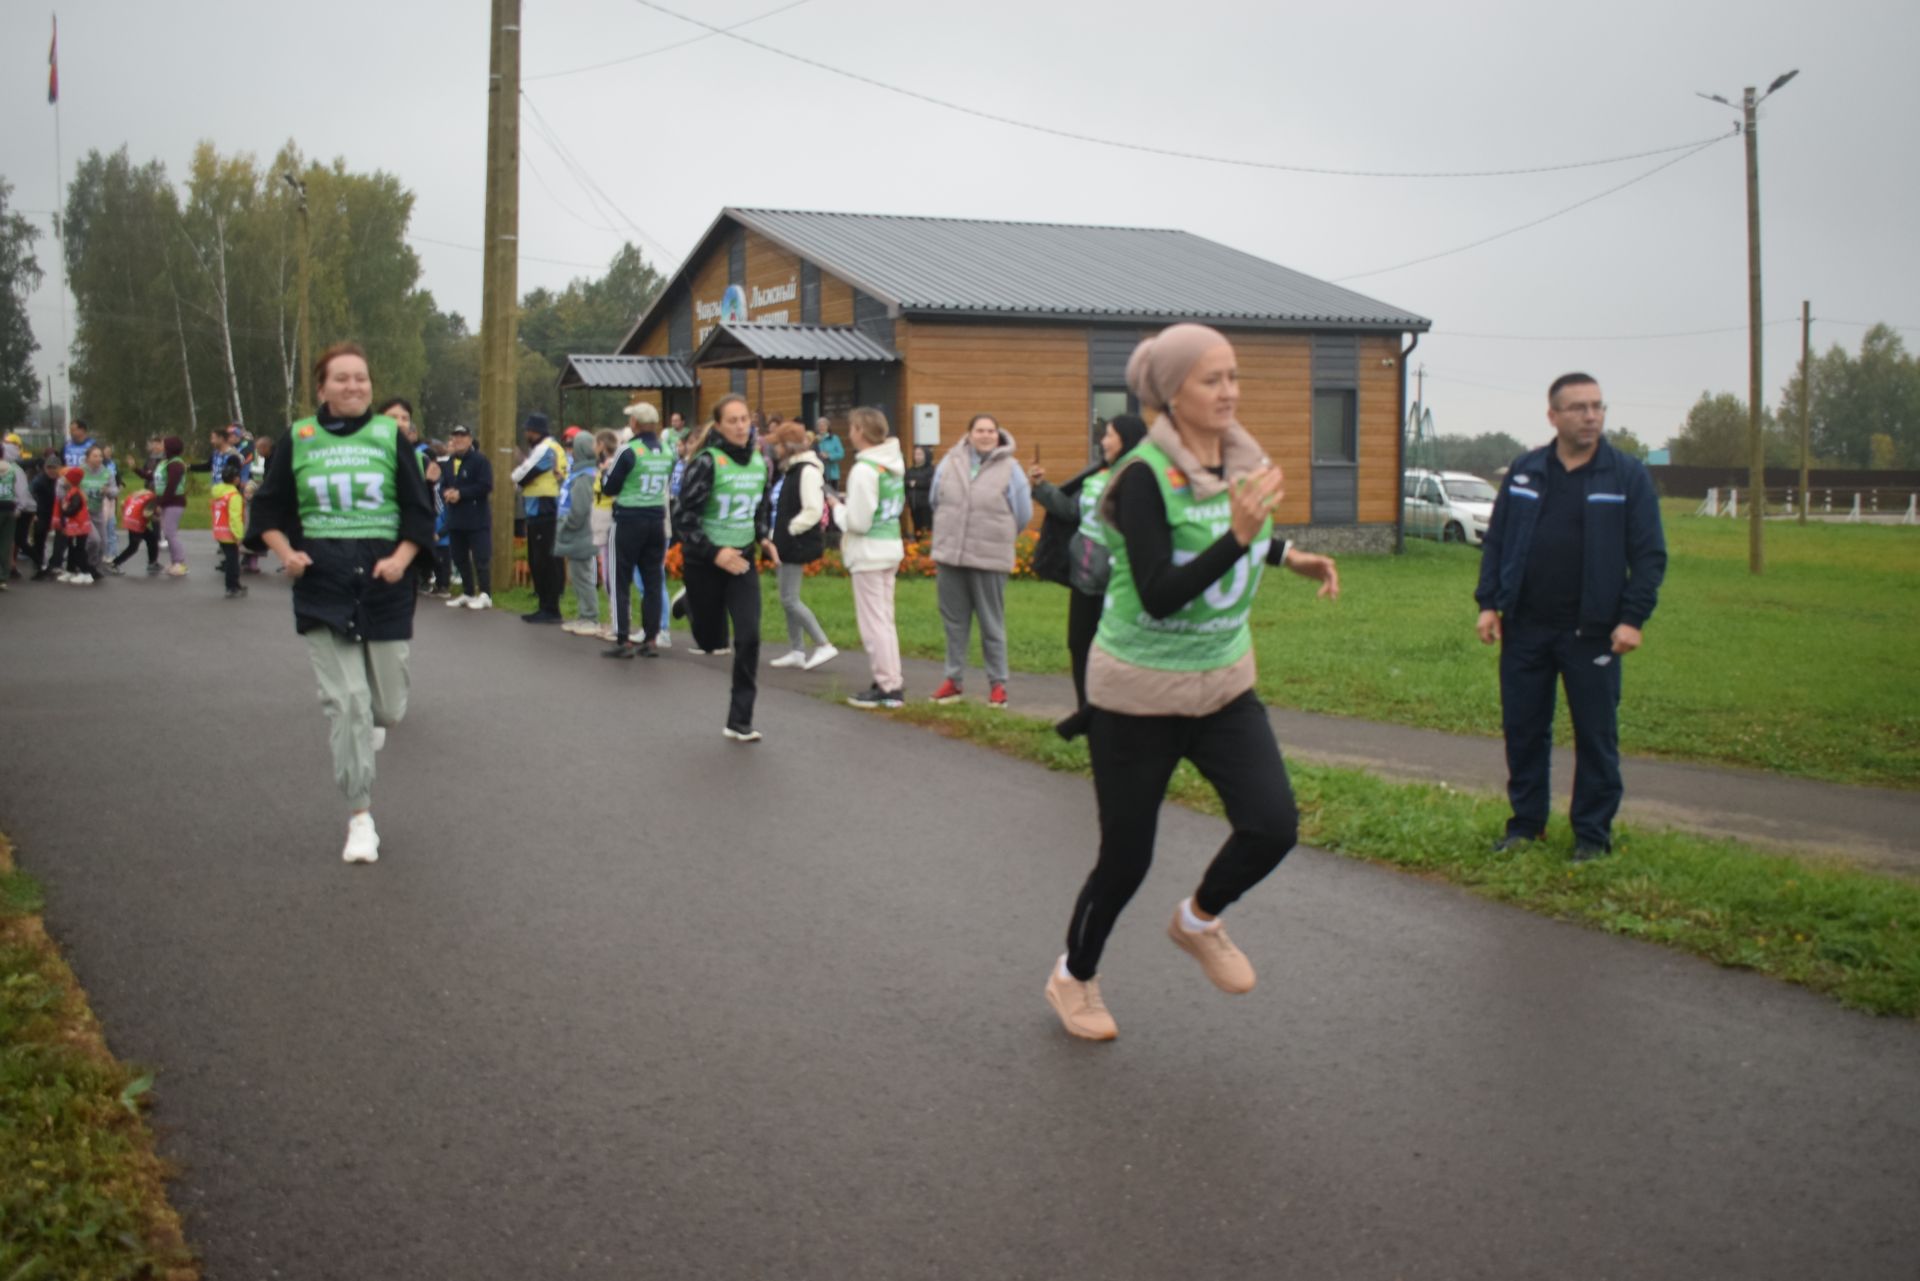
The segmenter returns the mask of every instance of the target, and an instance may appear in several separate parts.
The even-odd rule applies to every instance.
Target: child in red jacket
[[[154,505],[157,495],[150,489],[141,489],[130,496],[124,505],[124,527],[129,535],[127,545],[113,560],[112,564],[117,568],[133,557],[144,543],[147,550],[147,575],[152,576],[162,572],[158,560],[159,538],[158,508]]]
[[[82,487],[84,472],[81,467],[67,467],[62,474],[68,488],[58,505],[56,529],[66,538],[67,570],[61,581],[90,586],[101,576],[91,568],[88,547],[93,528],[86,495]]]

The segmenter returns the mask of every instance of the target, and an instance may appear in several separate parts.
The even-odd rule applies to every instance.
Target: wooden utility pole
[[[1803,344],[1799,411],[1802,423],[1799,524],[1807,524],[1807,511],[1810,499],[1810,300],[1803,300],[1802,330]]]
[[[1749,528],[1750,572],[1756,575],[1764,572],[1764,518],[1765,444],[1762,426],[1763,389],[1762,384],[1762,290],[1757,142],[1757,88],[1746,86],[1743,97],[1749,253],[1750,382],[1749,409]]]
[[[475,445],[489,456],[495,475],[492,503],[492,593],[503,593],[513,586],[515,563],[512,535],[516,493],[511,481],[516,406],[518,159],[521,0],[492,0],[486,197],[483,272],[482,344],[478,440]]]

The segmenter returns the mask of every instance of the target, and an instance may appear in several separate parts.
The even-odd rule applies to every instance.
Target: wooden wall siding
[[[702,302],[716,304],[720,302],[728,285],[728,255],[725,246],[721,244],[697,268],[689,278],[690,293],[695,309],[692,320],[694,346],[697,348],[705,336],[704,331],[715,322],[698,314],[697,306]]]
[[[1275,516],[1280,524],[1305,524],[1310,520],[1312,479],[1311,444],[1312,338],[1302,333],[1242,332],[1229,334],[1237,356],[1241,395],[1239,420],[1266,449],[1271,460],[1283,470],[1286,495]]]
[[[656,323],[642,336],[637,348],[637,354],[648,356],[667,356],[670,350],[669,327],[666,323]]]
[[[1086,329],[1063,326],[923,323],[911,326],[899,412],[906,416],[914,404],[933,403],[940,405],[941,456],[962,438],[971,415],[982,412],[993,414],[1017,441],[1022,466],[1032,462],[1037,447],[1052,480],[1067,480],[1084,465],[1089,417],[1088,347]],[[905,327],[896,325],[896,342]],[[900,428],[910,436],[910,422]]]
[[[854,320],[853,287],[847,283],[822,272],[819,320],[822,325],[852,325]]]
[[[1359,344],[1357,431],[1359,458],[1358,518],[1361,523],[1392,523],[1399,518],[1401,503],[1401,481],[1398,465],[1398,449],[1402,420],[1399,373],[1400,343],[1398,336],[1363,337]]]

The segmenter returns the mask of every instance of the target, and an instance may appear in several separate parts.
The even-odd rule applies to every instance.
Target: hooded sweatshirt
[[[878,538],[868,536],[878,509],[879,476],[883,471],[902,478],[905,470],[898,438],[890,437],[879,444],[858,451],[847,475],[847,498],[839,517],[843,522],[842,556],[845,567],[850,573],[890,569],[897,567],[904,555],[904,543],[900,537]]]
[[[158,503],[161,508],[184,508],[186,504],[186,479],[187,465],[183,459],[184,443],[178,436],[168,436],[163,442],[163,458],[156,466],[151,479],[151,487],[158,496]]]
[[[583,431],[574,436],[571,451],[571,466],[568,474],[567,513],[557,528],[553,549],[555,556],[568,559],[592,559],[596,551],[592,527],[597,471],[595,464],[595,443],[591,434]]]

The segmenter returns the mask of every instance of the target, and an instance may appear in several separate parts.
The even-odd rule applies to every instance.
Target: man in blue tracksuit
[[[1550,807],[1549,775],[1556,682],[1564,684],[1573,727],[1576,765],[1570,816],[1575,836],[1574,861],[1600,857],[1611,850],[1610,826],[1622,798],[1617,725],[1622,661],[1642,643],[1642,629],[1654,610],[1667,561],[1657,496],[1645,466],[1604,440],[1605,405],[1595,378],[1571,372],[1551,384],[1548,413],[1557,441],[1517,458],[1501,486],[1486,533],[1476,597],[1479,606],[1478,633],[1484,644],[1501,643],[1499,673],[1512,814],[1496,851],[1509,852],[1542,836]]]

